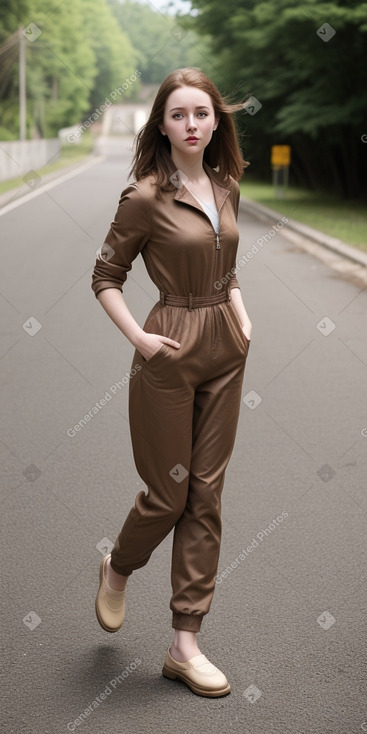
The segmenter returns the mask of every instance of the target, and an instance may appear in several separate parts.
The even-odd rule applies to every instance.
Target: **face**
[[[161,132],[167,135],[172,148],[189,155],[191,150],[196,153],[203,150],[207,146],[211,139],[213,131],[218,125],[219,119],[215,117],[214,110],[210,95],[195,87],[186,86],[178,88],[171,93],[166,100],[163,123],[158,126]],[[195,137],[196,141],[186,140],[190,136]]]

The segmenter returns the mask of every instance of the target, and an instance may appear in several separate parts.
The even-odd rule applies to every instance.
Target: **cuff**
[[[112,282],[104,282],[104,284],[99,287],[93,287],[93,285],[92,284],[92,289],[94,292],[96,298],[101,291],[110,288],[114,288],[118,290],[122,293],[122,287]]]
[[[240,285],[238,281],[237,277],[233,276],[235,277],[232,277],[229,283],[229,287],[230,289],[235,288],[239,288],[240,290]]]
[[[173,612],[172,621],[172,626],[174,629],[178,629],[190,631],[195,632],[199,632],[202,623],[203,615],[193,615]]]

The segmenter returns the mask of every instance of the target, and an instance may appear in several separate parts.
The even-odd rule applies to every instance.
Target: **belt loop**
[[[190,291],[188,298],[188,310],[191,311],[193,310],[192,299],[192,294]]]
[[[226,289],[227,293],[227,299],[226,297],[227,302],[230,302],[231,300],[231,292],[230,292],[231,290],[230,285],[227,285]]]
[[[160,302],[161,306],[165,306],[165,293],[162,291],[160,291]]]

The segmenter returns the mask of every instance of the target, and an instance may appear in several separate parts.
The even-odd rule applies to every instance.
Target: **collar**
[[[203,161],[203,167],[211,181],[213,187],[213,191],[217,209],[219,211],[231,190],[221,185],[219,175],[204,159]],[[193,205],[198,208],[200,207],[197,201],[183,183],[180,188],[178,188],[173,197],[175,199]]]

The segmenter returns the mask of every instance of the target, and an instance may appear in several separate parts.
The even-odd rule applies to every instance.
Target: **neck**
[[[172,146],[171,153],[171,157],[176,168],[176,170],[181,170],[188,178],[192,183],[201,183],[207,175],[203,167],[203,152],[200,152],[197,156],[189,155],[191,156],[186,156]]]

